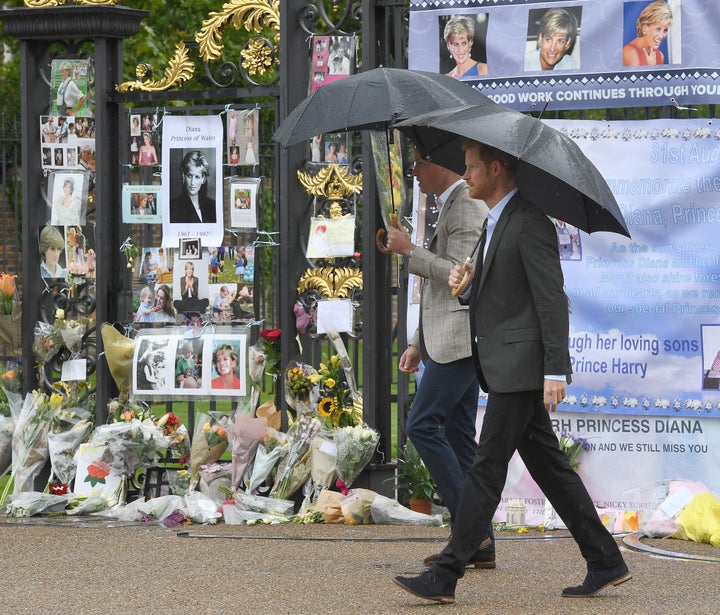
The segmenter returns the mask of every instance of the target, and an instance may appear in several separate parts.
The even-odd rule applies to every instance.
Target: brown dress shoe
[[[489,537],[481,543],[479,548],[466,564],[466,568],[487,569],[492,569],[496,568],[495,549],[489,549],[491,542]],[[424,565],[431,568],[439,559],[441,554],[437,553],[428,557],[423,560]]]

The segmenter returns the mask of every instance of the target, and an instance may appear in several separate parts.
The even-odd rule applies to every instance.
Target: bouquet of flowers
[[[132,364],[135,345],[135,340],[125,336],[114,327],[108,323],[103,323],[101,330],[101,334],[106,357],[109,370],[119,390],[121,400],[128,400],[129,392],[132,370]]]
[[[274,497],[285,499],[292,495],[307,478],[310,472],[310,467],[299,468],[309,450],[311,443],[321,426],[318,418],[308,415],[300,415],[290,427],[286,435],[288,443],[288,453],[278,468],[275,485],[273,489]]]
[[[249,481],[246,492],[251,493],[258,489],[269,475],[275,466],[288,452],[288,445],[287,440],[284,434],[267,426],[262,442],[260,442],[257,448]]]
[[[271,329],[266,328],[259,333],[262,347],[262,352],[264,356],[264,372],[271,375],[278,375],[281,355],[279,346],[281,333],[279,328]]]
[[[25,397],[24,403],[16,424],[13,436],[13,446],[12,473],[14,481],[14,494],[26,491],[33,491],[34,478],[39,474],[48,458],[48,442],[47,435],[52,417],[61,407],[64,397],[59,393],[53,393],[49,395],[36,390]]]
[[[75,455],[81,443],[85,441],[93,426],[91,411],[84,408],[76,407],[60,408],[57,413],[53,416],[48,434],[48,445],[53,477],[62,484],[69,485],[75,477],[77,466]]]
[[[228,447],[227,419],[223,418],[218,421],[212,420],[206,415],[207,421],[198,420],[198,427],[192,441],[190,456],[191,490],[195,487],[199,478],[199,470],[202,465],[214,463],[219,459]]]
[[[8,363],[7,368],[0,378],[0,474],[2,474],[10,467],[12,458],[12,438],[16,421],[19,416],[22,407],[21,382],[21,368],[19,363]]]
[[[6,346],[13,355],[19,355],[21,351],[20,337],[22,312],[15,283],[16,275],[0,272],[0,345]]]
[[[339,428],[334,433],[334,441],[337,448],[337,471],[338,479],[343,485],[338,484],[341,490],[348,489],[353,482],[369,462],[373,455],[379,440],[379,432],[365,426]]]
[[[149,467],[157,465],[158,459],[164,455],[170,443],[170,439],[163,434],[163,430],[157,427],[151,419],[139,420],[134,418],[130,420],[108,424],[97,427],[91,437],[89,443],[92,447],[105,445],[104,462],[122,473],[128,474],[133,473],[139,467]]]
[[[68,502],[68,496],[41,493],[32,491],[28,491],[10,496],[6,508],[7,515],[11,517],[29,517],[47,511],[55,511],[64,509]]]
[[[170,438],[170,443],[168,449],[180,464],[186,464],[190,458],[190,448],[187,430],[181,422],[179,417],[169,410],[165,415],[159,419],[156,423],[158,427],[163,429],[164,435]]]
[[[59,338],[72,355],[78,354],[82,347],[83,338],[86,332],[89,319],[84,317],[74,320],[66,320],[64,311],[60,309],[56,311],[56,316],[53,328],[56,330],[55,339]]]
[[[60,341],[57,336],[57,331],[54,331],[53,326],[48,323],[42,322],[37,322],[34,329],[34,333],[33,350],[37,358],[39,363],[44,364],[48,362],[60,349]]]
[[[236,489],[243,478],[247,469],[255,457],[258,446],[265,436],[267,421],[263,418],[256,418],[251,416],[243,415],[238,412],[235,417],[232,447],[232,461],[231,488]]]
[[[561,450],[565,453],[572,468],[576,469],[580,463],[577,459],[581,451],[586,451],[590,449],[590,445],[587,439],[564,432],[556,433],[558,438],[560,450]]]
[[[299,414],[308,413],[314,414],[313,408],[317,401],[318,393],[316,383],[320,381],[321,377],[313,367],[309,365],[296,363],[292,361],[285,371],[285,386],[286,400],[289,406]]]
[[[339,354],[334,354],[327,363],[321,363],[318,372],[321,378],[319,382],[320,398],[318,402],[318,415],[324,420],[326,428],[331,429],[339,427],[355,426],[362,423],[362,398],[354,395],[352,390],[348,385],[344,369]]]

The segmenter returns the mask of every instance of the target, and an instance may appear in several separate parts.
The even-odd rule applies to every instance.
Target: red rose
[[[260,337],[270,343],[276,343],[280,342],[281,330],[277,328],[275,329],[265,329],[259,333]]]

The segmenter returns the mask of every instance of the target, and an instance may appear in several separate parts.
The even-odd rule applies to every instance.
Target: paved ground
[[[498,567],[493,571],[470,571],[458,585],[456,605],[437,605],[416,599],[391,583],[392,576],[419,573],[423,556],[438,550],[446,541],[448,529],[404,526],[286,525],[277,526],[193,525],[176,530],[87,518],[52,518],[10,519],[0,516],[0,542],[4,546],[1,564],[0,614],[213,614],[410,614],[451,613],[534,614],[649,614],[717,615],[720,592],[720,548],[683,541],[642,541],[650,546],[717,560],[671,559],[623,548],[634,579],[593,599],[570,599],[560,597],[561,588],[582,581],[584,565],[571,538],[561,531],[533,535],[499,534],[497,543]]]

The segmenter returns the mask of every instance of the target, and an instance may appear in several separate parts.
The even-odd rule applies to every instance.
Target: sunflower
[[[332,416],[336,408],[335,402],[332,398],[328,397],[323,397],[318,404],[318,413],[321,417],[328,418]]]

